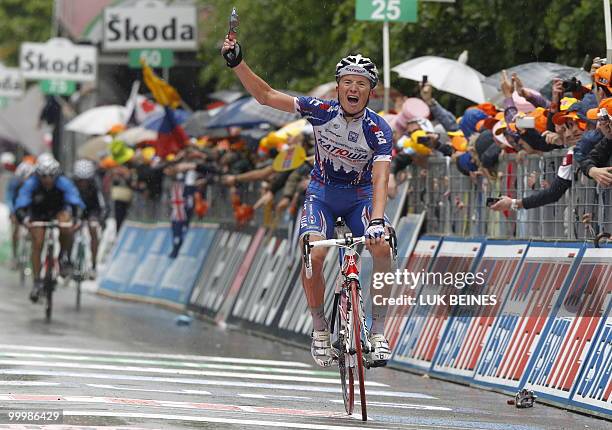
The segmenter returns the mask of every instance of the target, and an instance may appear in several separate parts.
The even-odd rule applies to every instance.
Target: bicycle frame
[[[376,364],[370,360],[369,355],[372,350],[372,346],[369,340],[369,331],[367,327],[361,285],[359,279],[359,266],[358,261],[359,255],[355,247],[366,242],[365,237],[353,238],[352,233],[345,233],[343,239],[319,240],[311,243],[308,233],[303,237],[303,260],[306,277],[311,279],[312,269],[311,249],[317,247],[340,247],[339,261],[341,265],[340,275],[343,281],[336,283],[334,302],[331,321],[331,332],[332,334],[338,317],[338,325],[337,342],[332,343],[338,354],[335,359],[338,363],[339,368],[345,407],[348,414],[352,414],[354,402],[354,385],[353,372],[356,368],[359,384],[361,409],[363,422],[367,420],[364,375],[364,368],[369,368]],[[393,260],[397,255],[397,240],[393,229],[389,227],[389,235],[384,238],[391,245]],[[342,226],[341,220],[336,226]]]
[[[45,311],[46,321],[50,323],[52,311],[52,297],[53,291],[57,282],[58,264],[57,258],[55,254],[56,243],[55,230],[61,228],[68,228],[72,227],[72,223],[68,223],[55,221],[36,221],[29,224],[32,227],[40,227],[45,228],[45,232],[43,244],[44,260],[41,254],[41,278],[43,282],[46,301]]]

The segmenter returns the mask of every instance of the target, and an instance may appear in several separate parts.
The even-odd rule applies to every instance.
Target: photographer
[[[587,158],[581,163],[581,168],[585,175],[596,181],[600,186],[605,187],[612,186],[612,169],[610,162],[612,155],[612,115],[609,114],[612,112],[612,98],[608,98],[602,100],[598,108],[589,110],[586,116],[590,119],[597,119],[597,129],[601,132],[604,137],[589,154]]]

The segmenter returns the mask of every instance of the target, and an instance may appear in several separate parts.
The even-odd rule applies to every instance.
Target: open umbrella
[[[183,127],[185,131],[189,136],[194,137],[198,137],[203,136],[207,134],[207,127],[213,116],[210,111],[207,110],[195,111],[188,120],[184,123]]]
[[[550,98],[552,91],[552,79],[556,77],[563,79],[568,79],[575,77],[583,83],[590,83],[590,75],[583,69],[550,62],[533,62],[519,65],[506,69],[509,78],[514,72],[518,75],[525,87],[536,90]],[[495,88],[499,87],[502,70],[484,79],[485,83]]]
[[[141,127],[132,127],[117,135],[117,139],[123,141],[129,145],[136,145],[142,142],[149,141],[155,141],[158,137],[158,132]]]
[[[245,95],[242,92],[233,90],[221,90],[209,94],[208,96],[210,99],[217,100],[223,102],[227,104],[231,103],[239,99]]]
[[[100,136],[94,137],[86,141],[84,144],[80,145],[77,151],[77,156],[80,158],[85,158],[93,160],[101,159],[108,151],[108,145],[112,140],[111,136]]]
[[[486,101],[486,91],[490,91],[483,82],[485,78],[481,73],[460,61],[442,57],[432,56],[423,56],[407,61],[396,66],[391,69],[399,74],[400,77],[417,81],[421,81],[424,75],[428,77],[428,81],[436,89],[454,94],[478,103],[482,103]]]
[[[240,127],[245,128],[253,127],[262,124],[269,124],[276,127],[279,127],[292,121],[298,119],[297,114],[282,111],[260,104],[257,100],[252,97],[245,97],[234,102],[222,108],[210,121],[207,128],[211,129],[216,128]]]
[[[126,122],[127,110],[125,106],[117,105],[110,105],[106,106],[101,106],[90,109],[80,114],[69,122],[66,126],[66,130],[91,135],[101,135],[106,134],[115,124],[123,124]]]
[[[161,112],[148,116],[144,121],[141,126],[142,127],[149,130],[158,131],[161,126],[165,116],[165,111],[161,111]],[[184,123],[191,116],[191,112],[181,109],[174,109],[174,116],[177,124],[180,125]]]

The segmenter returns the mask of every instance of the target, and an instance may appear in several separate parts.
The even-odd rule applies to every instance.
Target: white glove
[[[365,232],[365,238],[377,238],[385,236],[385,230],[382,219],[375,219],[370,221],[370,225],[368,227]]]

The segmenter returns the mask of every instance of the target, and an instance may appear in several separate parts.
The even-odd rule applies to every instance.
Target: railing
[[[565,240],[577,240],[591,239],[601,231],[612,232],[612,192],[610,188],[601,188],[574,168],[572,186],[558,202],[537,208],[499,213],[486,208],[486,197],[496,197],[500,195],[522,198],[537,192],[552,182],[562,161],[565,151],[555,151],[539,156],[527,156],[522,158],[512,155],[501,160],[497,168],[497,178],[492,180],[482,176],[471,178],[461,174],[449,157],[430,158],[426,169],[413,166],[407,170],[409,185],[407,190],[406,209],[408,213],[426,212],[425,233],[446,236],[478,236],[494,238]],[[165,181],[165,190],[160,201],[148,201],[142,194],[136,193],[129,216],[130,219],[148,222],[168,221],[170,216],[169,181]],[[206,193],[209,209],[204,221],[235,223],[229,188],[219,184],[208,186]],[[256,211],[252,225],[263,225],[284,228],[288,226],[287,217],[273,217],[273,211],[269,208]],[[239,191],[242,203],[254,204],[260,196],[260,184],[241,184]],[[534,189],[530,185],[530,175],[534,176]]]
[[[462,236],[484,236],[492,238],[540,239],[554,240],[591,239],[599,232],[612,230],[612,189],[602,189],[593,181],[578,173],[575,165],[572,180],[572,186],[558,202],[534,209],[500,213],[492,211],[486,207],[486,198],[507,195],[514,198],[523,198],[537,192],[553,181],[566,151],[556,151],[539,156],[528,156],[520,159],[515,156],[510,156],[499,162],[497,178],[492,180],[482,176],[471,178],[460,173],[448,157],[430,159],[426,170],[414,166],[409,173],[408,212],[426,211],[426,232],[430,234]],[[529,184],[529,178],[533,174],[535,184],[533,190]]]

